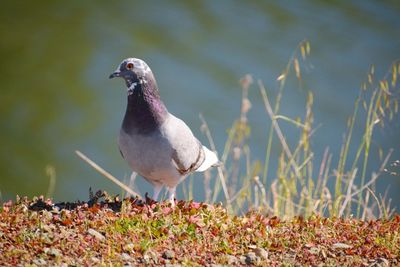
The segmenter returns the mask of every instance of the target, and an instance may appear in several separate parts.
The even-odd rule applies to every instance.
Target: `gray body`
[[[132,169],[143,177],[154,186],[161,186],[165,185],[169,188],[173,188],[177,186],[185,176],[199,167],[204,160],[204,154],[201,143],[196,139],[187,125],[181,120],[169,113],[166,120],[155,130],[147,134],[134,133],[127,133],[122,126],[119,136],[119,146],[121,153]]]
[[[169,193],[169,200],[173,203],[176,186],[190,173],[196,171],[203,171],[219,163],[217,156],[198,141],[188,126],[181,120],[168,112],[159,95],[158,87],[153,74],[145,62],[135,58],[129,58],[124,60],[110,77],[123,77],[126,83],[128,94],[127,108],[119,135],[119,148],[122,155],[133,171],[140,175],[153,185],[154,191],[153,197],[156,201],[163,186],[167,186]]]

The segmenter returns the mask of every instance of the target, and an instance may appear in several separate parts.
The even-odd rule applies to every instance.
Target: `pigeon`
[[[169,112],[160,98],[158,87],[153,73],[149,67],[143,60],[136,58],[128,58],[123,60],[115,71],[108,78],[120,77],[124,79],[127,87],[127,105],[119,135],[118,142],[121,155],[126,160],[133,172],[139,174],[153,186],[153,200],[157,201],[159,194],[165,185],[169,193],[168,199],[174,206],[176,188],[188,175],[194,172],[202,172],[212,167],[218,166],[220,163],[216,154],[203,145],[194,135],[186,123]]]

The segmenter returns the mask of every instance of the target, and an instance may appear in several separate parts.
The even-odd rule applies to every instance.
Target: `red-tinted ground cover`
[[[340,265],[369,266],[400,265],[400,216],[396,215],[389,220],[360,221],[356,219],[326,218],[315,216],[308,218],[297,217],[283,221],[276,217],[264,215],[257,212],[250,212],[242,216],[229,215],[224,208],[218,205],[181,201],[172,209],[169,203],[144,204],[134,198],[121,201],[114,199],[99,202],[95,195],[88,203],[62,203],[55,206],[49,201],[20,199],[16,203],[6,202],[0,212],[0,265],[30,264],[35,265],[147,265],[180,264],[193,266],[217,264],[236,265],[314,265],[335,266]]]

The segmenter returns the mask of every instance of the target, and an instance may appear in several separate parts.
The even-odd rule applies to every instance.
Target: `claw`
[[[148,192],[146,192],[145,195],[145,204],[150,205],[158,203],[157,201],[153,199],[148,196]]]

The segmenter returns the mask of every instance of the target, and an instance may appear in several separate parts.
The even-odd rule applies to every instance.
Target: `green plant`
[[[266,112],[271,122],[267,138],[264,162],[250,160],[250,148],[247,142],[252,128],[248,125],[247,113],[252,106],[247,94],[254,81],[249,74],[241,79],[242,101],[239,117],[230,128],[221,159],[223,163],[222,174],[227,180],[229,196],[226,201],[235,212],[251,209],[258,209],[282,217],[292,217],[296,215],[309,216],[313,213],[330,216],[350,216],[355,207],[355,216],[362,218],[387,217],[394,211],[384,197],[378,198],[373,192],[375,182],[385,170],[393,150],[386,154],[377,173],[367,174],[367,168],[373,134],[377,126],[385,127],[385,121],[392,120],[398,114],[397,77],[400,72],[400,61],[393,62],[386,76],[380,81],[374,81],[374,66],[367,75],[368,81],[362,84],[359,96],[355,101],[354,111],[347,124],[348,128],[341,149],[337,167],[332,166],[332,155],[327,147],[320,165],[315,164],[316,159],[310,142],[316,130],[313,125],[313,115],[312,108],[314,100],[312,92],[308,91],[304,119],[294,119],[280,114],[280,106],[287,79],[293,73],[302,87],[302,65],[306,63],[310,52],[310,42],[304,41],[297,47],[278,79],[279,85],[275,99],[272,101],[261,81],[256,81],[264,104]],[[288,123],[300,130],[299,139],[296,146],[289,146],[285,134],[280,128],[280,123]],[[271,179],[270,163],[272,147],[277,140],[281,150],[275,178]],[[217,201],[221,188],[219,179],[215,179],[214,187],[210,189],[210,174],[206,174],[205,192],[213,192],[212,202]],[[353,130],[356,122],[363,122],[365,126],[363,137],[359,144],[353,137]],[[211,147],[215,147],[206,123],[202,117],[202,128],[210,141]],[[349,152],[350,144],[358,147],[356,155],[352,158]],[[335,178],[333,190],[328,188],[328,180]],[[244,171],[238,172],[243,165]],[[360,180],[359,185],[354,181]],[[351,166],[348,170],[345,166]],[[267,187],[270,181],[270,188]]]

